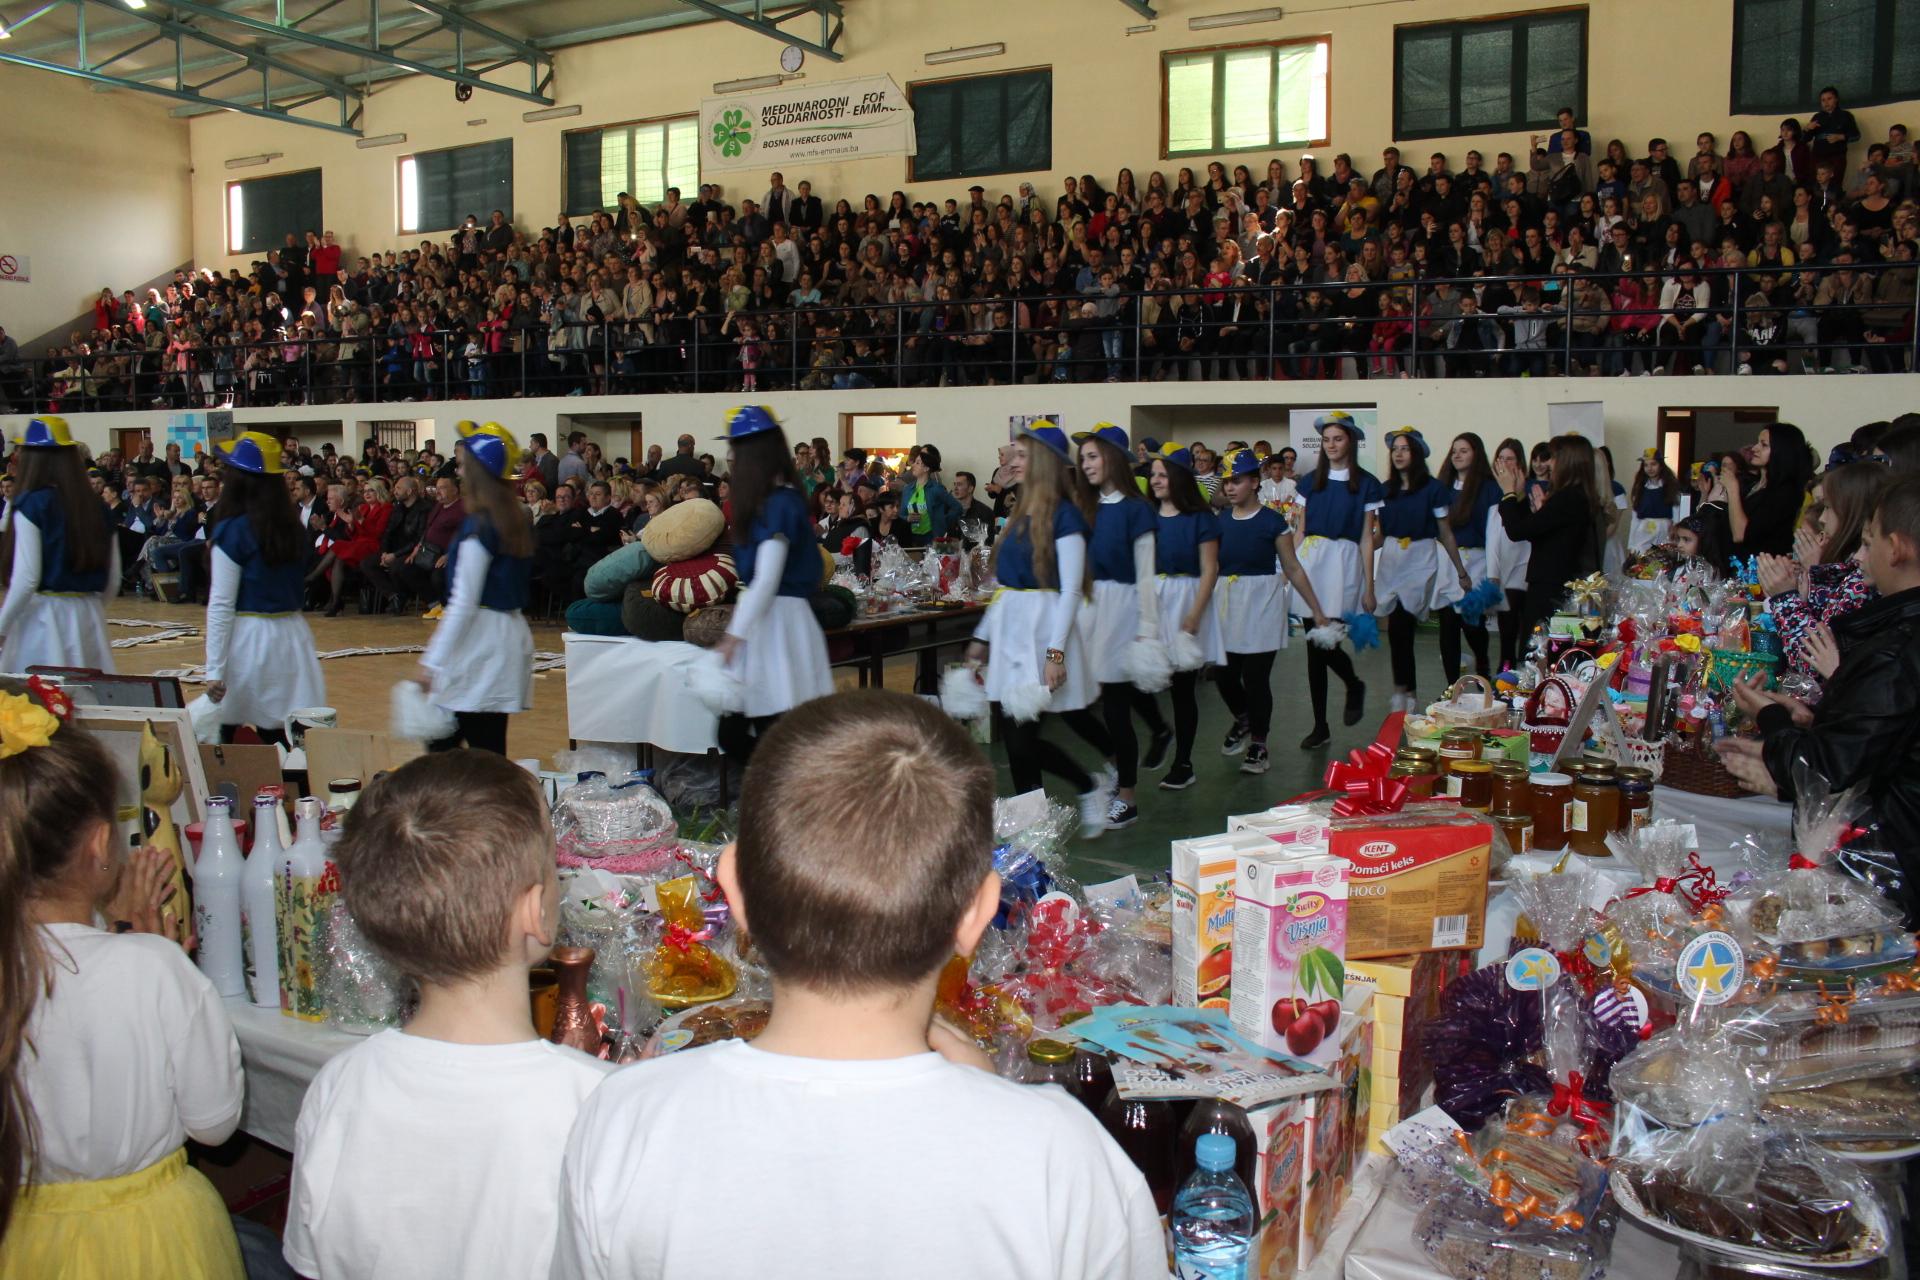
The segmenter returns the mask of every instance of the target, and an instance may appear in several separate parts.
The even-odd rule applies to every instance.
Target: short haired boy
[[[773,1013],[761,1037],[679,1052],[611,1076],[583,1108],[566,1151],[554,1276],[597,1280],[667,1275],[819,1277],[909,1275],[917,1279],[1165,1277],[1165,1243],[1146,1182],[1087,1110],[1057,1089],[1020,1086],[928,1050],[936,976],[952,954],[971,952],[996,911],[1000,886],[991,866],[993,770],[960,726],[918,698],[873,689],[817,699],[790,710],[761,740],[741,793],[738,842],[724,853],[717,873],[735,911],[758,942],[774,981]],[[892,820],[872,822],[865,795],[819,782],[858,771]]]
[[[420,1008],[406,1028],[377,1034],[328,1062],[309,1087],[298,1119],[284,1256],[297,1272],[320,1279],[431,1276],[546,1277],[553,1253],[561,1146],[582,1102],[611,1068],[607,1064],[540,1039],[531,1022],[526,974],[553,946],[559,912],[552,837],[543,794],[532,775],[492,752],[457,750],[420,757],[375,783],[356,807],[336,851],[347,905],[370,943],[420,987]]]

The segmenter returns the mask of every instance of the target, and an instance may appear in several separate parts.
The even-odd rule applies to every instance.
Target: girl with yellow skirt
[[[124,1280],[243,1280],[244,1270],[231,1219],[213,1186],[186,1162],[185,1140],[220,1143],[239,1123],[243,1088],[238,1044],[221,999],[179,946],[159,933],[168,896],[169,855],[150,848],[125,856],[116,837],[112,758],[102,745],[71,719],[71,705],[58,690],[35,682],[0,687],[0,1280]]]

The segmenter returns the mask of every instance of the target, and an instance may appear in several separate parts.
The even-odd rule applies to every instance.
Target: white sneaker
[[[1110,799],[1118,789],[1118,779],[1117,768],[1110,762],[1103,765],[1099,771],[1094,776],[1097,790],[1102,794]]]
[[[1107,830],[1108,818],[1108,796],[1104,790],[1096,789],[1080,796],[1081,823],[1080,839],[1096,839]]]

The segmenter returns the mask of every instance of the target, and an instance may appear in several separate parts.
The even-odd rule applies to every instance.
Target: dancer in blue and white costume
[[[1361,551],[1371,548],[1385,494],[1379,480],[1358,467],[1355,455],[1365,433],[1346,410],[1331,410],[1315,419],[1314,428],[1321,438],[1321,453],[1313,473],[1299,484],[1296,502],[1304,511],[1295,528],[1296,551],[1323,610],[1334,619],[1376,610],[1373,557]],[[1343,724],[1356,725],[1365,714],[1365,685],[1355,674],[1350,655],[1342,648],[1308,644],[1308,679],[1315,724],[1299,746],[1308,750],[1326,745],[1332,739],[1327,719],[1327,676],[1331,670],[1346,686]],[[1293,615],[1302,618],[1305,600],[1295,600]]]
[[[1476,433],[1456,435],[1436,479],[1449,503],[1442,522],[1452,531],[1466,579],[1441,574],[1437,579],[1434,603],[1439,612],[1441,660],[1449,687],[1461,676],[1461,639],[1463,630],[1473,653],[1478,674],[1491,678],[1490,643],[1485,617],[1505,609],[1505,591],[1494,575],[1489,553],[1501,490],[1493,476],[1483,441]]]
[[[106,631],[105,600],[117,596],[122,568],[109,513],[88,484],[79,451],[63,418],[34,418],[18,439],[14,463],[15,497],[6,529],[0,536],[0,572],[5,572],[6,595],[0,603],[0,672],[20,674],[35,666],[88,668],[113,673],[115,668]]]
[[[1429,447],[1418,429],[1402,426],[1386,433],[1390,467],[1384,486],[1387,500],[1378,514],[1375,537],[1377,552],[1375,572],[1376,614],[1385,619],[1395,691],[1390,711],[1413,710],[1418,706],[1413,628],[1426,617],[1445,583],[1448,590],[1461,595],[1472,586],[1460,557],[1449,520],[1452,493],[1431,476],[1428,467]]]

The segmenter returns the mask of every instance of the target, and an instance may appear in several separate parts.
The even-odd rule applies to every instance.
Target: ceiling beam
[[[837,0],[817,0],[800,6],[780,18],[768,20],[757,4],[752,13],[737,12],[713,0],[680,0],[684,4],[708,16],[729,22],[783,43],[803,49],[836,62],[844,60],[844,55],[834,48],[843,32],[842,11]],[[821,21],[821,38],[816,42],[782,30],[779,23],[794,17],[818,13]]]
[[[1144,18],[1154,20],[1158,16],[1150,0],[1120,0],[1120,2]]]

